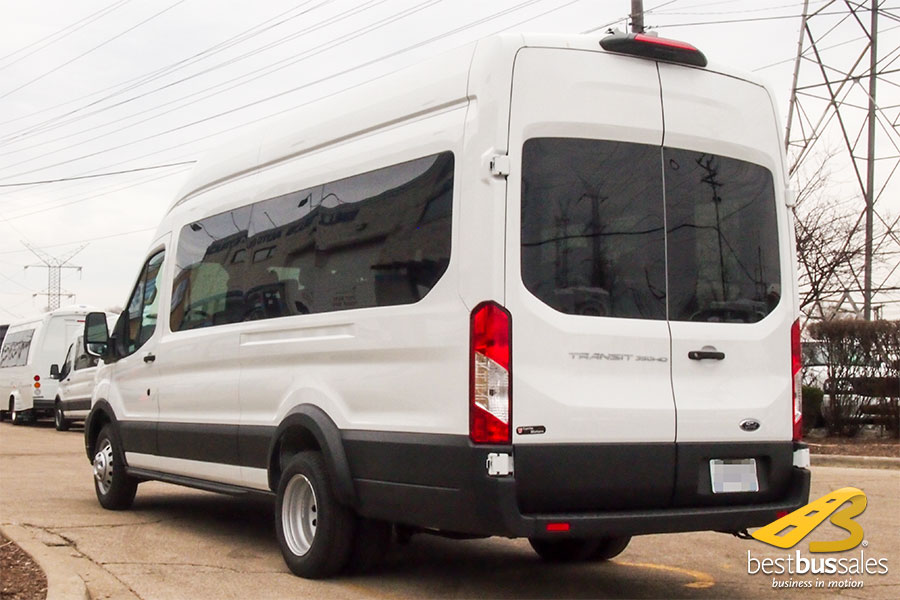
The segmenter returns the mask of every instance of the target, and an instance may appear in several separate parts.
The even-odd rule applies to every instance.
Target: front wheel
[[[67,431],[70,426],[70,422],[66,418],[59,401],[57,401],[55,405],[54,412],[54,421],[55,427],[57,431]]]
[[[121,510],[128,509],[132,504],[137,490],[138,480],[128,475],[125,469],[124,454],[116,433],[111,425],[107,424],[101,430],[95,446],[95,455],[93,461],[94,485],[98,500],[103,507],[110,510]]]
[[[350,509],[338,503],[334,495],[330,476],[321,454],[317,452],[302,452],[293,457],[281,476],[276,499],[276,531],[279,544],[286,564],[295,575],[312,579],[327,578],[340,572],[348,562],[353,544],[355,516]]]

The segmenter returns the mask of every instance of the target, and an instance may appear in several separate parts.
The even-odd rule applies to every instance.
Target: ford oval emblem
[[[752,419],[744,419],[740,424],[740,428],[745,431],[749,432],[753,432],[759,429],[760,425],[759,421]]]

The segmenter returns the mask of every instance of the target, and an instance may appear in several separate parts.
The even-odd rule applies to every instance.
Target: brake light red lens
[[[702,52],[692,45],[684,42],[642,34],[625,34],[619,33],[607,36],[600,41],[601,47],[607,51],[647,58],[655,60],[661,60],[701,67],[705,67],[708,61]]]
[[[496,302],[484,302],[472,311],[470,335],[471,344],[470,369],[470,439],[475,443],[506,444],[511,442],[510,428],[512,403],[511,392],[511,317],[507,311]]]
[[[34,381],[36,382],[40,381],[40,376],[38,375],[34,375]]]
[[[791,363],[792,385],[792,410],[793,440],[798,441],[802,439],[802,373],[800,325],[799,319],[793,323],[791,330]]]
[[[645,43],[654,44],[662,46],[695,52],[699,52],[696,47],[688,43],[676,40],[645,35],[646,34],[635,34],[634,40],[638,42]]]
[[[548,523],[546,526],[546,532],[568,532],[570,529],[570,524],[565,522],[561,522],[559,523]]]

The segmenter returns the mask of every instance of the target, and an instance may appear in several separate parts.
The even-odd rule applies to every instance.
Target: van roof
[[[465,45],[433,58],[296,107],[280,118],[268,119],[265,124],[239,136],[211,151],[198,162],[186,183],[167,212],[198,194],[236,177],[248,174],[261,167],[316,150],[326,145],[346,140],[445,106],[449,107],[481,93],[478,83],[489,80],[488,74],[501,72],[506,64],[511,65],[519,49],[529,47],[564,48],[601,52],[599,41],[608,34],[520,34],[507,33],[492,36]],[[710,64],[705,69],[762,85],[758,77],[716,64]],[[629,56],[623,56],[623,60],[634,60]]]

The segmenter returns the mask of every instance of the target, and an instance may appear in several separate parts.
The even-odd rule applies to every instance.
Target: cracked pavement
[[[857,520],[864,527],[867,556],[888,558],[890,571],[887,576],[863,576],[863,589],[824,590],[772,589],[772,576],[747,574],[747,551],[758,557],[785,555],[784,551],[714,532],[637,537],[620,557],[609,563],[573,565],[541,564],[525,541],[498,539],[458,541],[416,535],[408,546],[393,545],[382,568],[369,575],[311,582],[291,576],[283,562],[275,539],[272,500],[265,497],[235,498],[153,482],[142,483],[131,511],[104,511],[96,501],[81,431],[57,432],[50,426],[18,427],[0,423],[0,524],[23,526],[82,577],[94,599],[382,598],[460,597],[535,598],[734,598],[834,596],[877,599],[900,598],[900,528],[896,525],[900,506],[900,471],[814,467],[812,499],[845,485],[860,487],[868,494],[869,507]],[[844,531],[823,523],[808,539],[840,539]],[[798,547],[809,556],[805,540]]]

